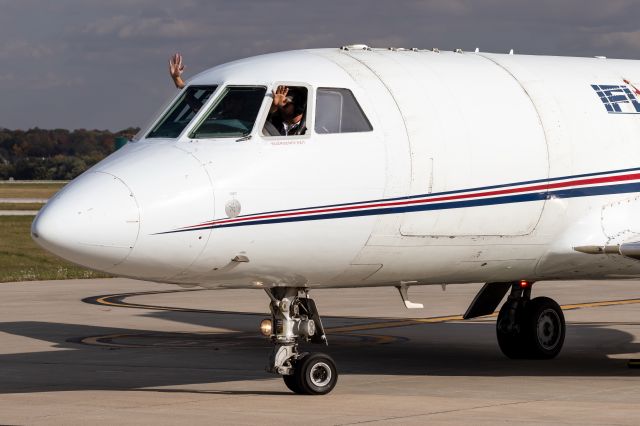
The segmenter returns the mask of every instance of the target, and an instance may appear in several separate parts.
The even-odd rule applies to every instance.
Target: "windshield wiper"
[[[251,134],[245,134],[245,135],[236,140],[236,142],[240,142],[250,140],[252,138]]]

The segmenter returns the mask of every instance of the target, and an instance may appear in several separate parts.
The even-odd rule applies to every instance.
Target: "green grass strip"
[[[85,269],[65,261],[43,250],[30,237],[30,227],[34,216],[0,216],[0,282],[70,279],[79,278],[98,278],[109,277],[106,274]]]

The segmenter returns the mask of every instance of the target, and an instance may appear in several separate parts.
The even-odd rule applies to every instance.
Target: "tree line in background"
[[[0,180],[14,179],[19,180],[71,180],[114,151],[116,147],[116,138],[123,137],[129,139],[139,131],[135,128],[129,128],[115,133],[104,130],[91,130],[79,129],[71,131],[63,129],[48,130],[36,128],[25,131],[4,129],[0,128]]]

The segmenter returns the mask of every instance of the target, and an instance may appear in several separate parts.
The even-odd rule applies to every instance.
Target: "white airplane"
[[[465,319],[492,313],[510,289],[497,321],[497,338],[503,353],[510,358],[553,358],[562,350],[566,323],[559,305],[547,297],[530,298],[532,283],[541,280],[640,278],[640,142],[640,61],[530,56],[413,49],[379,49],[355,44],[338,49],[303,50],[265,55],[221,65],[195,76],[143,131],[131,142],[71,182],[40,211],[32,226],[33,239],[46,249],[74,263],[116,275],[152,281],[205,287],[263,289],[269,295],[272,317],[260,326],[275,344],[267,369],[282,376],[292,392],[325,395],[335,386],[338,372],[329,355],[299,352],[298,341],[327,342],[316,306],[307,291],[319,288],[396,286],[408,309],[422,306],[409,301],[407,290],[412,285],[486,283],[465,314]],[[306,94],[305,135],[268,136],[272,90],[284,85]]]

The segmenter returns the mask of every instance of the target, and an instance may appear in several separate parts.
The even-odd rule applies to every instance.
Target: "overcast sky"
[[[220,63],[262,53],[301,48],[338,47],[345,44],[362,43],[378,47],[410,47],[472,50],[479,46],[483,51],[506,52],[513,48],[515,53],[640,58],[640,0],[430,0],[420,1],[385,0],[295,1],[243,0],[223,1],[183,0],[0,0],[0,126],[12,129],[43,128],[79,128],[119,130],[126,127],[144,125],[163,102],[175,92],[167,73],[167,62],[171,52],[180,51],[185,57],[187,77]]]

